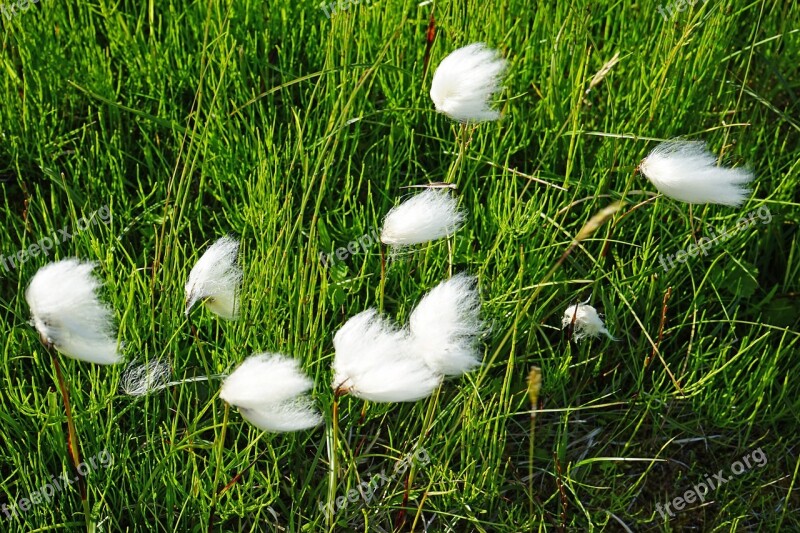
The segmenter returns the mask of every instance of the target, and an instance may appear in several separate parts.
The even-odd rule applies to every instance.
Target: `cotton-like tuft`
[[[428,189],[423,192],[414,196],[397,206],[391,209],[385,218],[381,235],[381,241],[386,244],[394,246],[404,246],[422,243],[442,238],[450,235],[460,228],[464,221],[465,215],[458,207],[457,199],[446,189]]]
[[[456,50],[442,60],[435,72],[431,84],[430,95],[438,111],[459,122],[473,123],[496,120],[500,117],[500,113],[490,108],[490,101],[493,95],[499,91],[506,62],[496,51],[479,42]]]
[[[718,166],[714,155],[708,151],[704,142],[698,141],[670,140],[656,146],[640,164],[639,169],[661,193],[674,199],[692,204],[706,204],[711,203],[732,206],[739,206],[745,201],[749,193],[746,184],[753,179],[753,173],[743,168],[727,168]]]
[[[608,331],[599,315],[594,307],[585,303],[580,303],[569,307],[565,310],[562,321],[562,328],[573,326],[573,333],[572,337],[576,342],[586,337],[596,337],[604,333],[610,340],[616,340]]]
[[[237,319],[239,310],[239,288],[242,278],[242,271],[237,264],[239,241],[231,237],[226,236],[219,239],[212,245],[208,249],[197,262],[191,271],[185,287],[187,316],[196,302],[201,302],[210,310],[221,317],[230,320]]]
[[[280,403],[302,394],[309,390],[313,387],[313,382],[302,371],[297,360],[274,353],[258,353],[247,358],[223,382],[220,392],[220,398],[232,405],[242,408],[257,408],[262,405]]]
[[[124,394],[132,396],[142,396],[161,389],[165,388],[169,379],[171,372],[170,363],[154,359],[144,364],[132,364],[128,366],[122,375],[120,383],[120,389]]]
[[[310,428],[320,424],[322,420],[311,399],[304,395],[313,387],[313,382],[300,369],[298,361],[277,353],[258,353],[249,357],[232,372],[223,382],[220,391],[220,398],[239,409],[241,415],[251,423],[262,430],[275,432],[294,431]]]
[[[322,418],[309,397],[301,397],[266,407],[248,409],[244,408],[238,408],[242,417],[261,430],[275,432],[286,432],[302,430],[317,426],[322,422]]]
[[[102,284],[91,274],[96,264],[72,258],[51,263],[41,268],[32,279],[26,291],[25,296],[32,314],[32,321],[44,344],[52,346],[61,353],[72,358],[97,364],[107,365],[121,362],[123,358],[119,351],[110,307],[100,301],[96,293]]]
[[[332,366],[334,373],[332,388],[338,392],[347,392],[359,398],[377,402],[413,402],[429,396],[441,384],[442,376],[429,368],[419,356],[415,354],[407,333],[398,329],[372,308],[349,319],[334,336],[335,359]]]
[[[442,282],[423,297],[411,314],[409,322],[409,327],[412,349],[422,357],[428,366],[438,373],[450,376],[460,375],[469,371],[480,365],[478,346],[478,339],[483,329],[482,323],[479,317],[480,309],[480,301],[476,287],[476,278],[462,273]]]

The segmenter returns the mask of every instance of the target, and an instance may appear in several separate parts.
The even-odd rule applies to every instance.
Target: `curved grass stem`
[[[77,434],[72,413],[68,387],[62,373],[57,353],[50,344],[46,344],[46,348],[51,357],[55,370],[58,382],[65,408],[68,430],[68,436],[67,445],[71,460],[76,473],[76,479],[84,513],[87,533],[94,533],[95,529],[91,517],[90,507],[88,501],[88,494],[86,482],[80,472],[79,467],[81,464],[81,460]]]

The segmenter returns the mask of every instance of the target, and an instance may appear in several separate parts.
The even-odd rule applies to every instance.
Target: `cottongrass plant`
[[[296,431],[313,427],[321,423],[322,419],[310,398],[304,395],[313,388],[313,382],[302,371],[297,360],[278,353],[256,353],[249,357],[226,378],[221,385],[220,396],[225,402],[238,408],[241,415],[260,430],[276,432]]]
[[[313,387],[313,382],[301,370],[298,361],[280,353],[255,353],[243,361],[222,383],[219,396],[226,402],[221,432],[217,444],[217,462],[214,480],[214,495],[211,503],[209,521],[209,532],[212,529],[217,498],[229,488],[230,484],[221,491],[217,492],[218,479],[221,469],[222,454],[230,406],[236,406],[243,418],[260,430],[274,432],[289,432],[312,428],[322,423],[322,417],[307,394]]]
[[[441,384],[443,377],[425,364],[424,360],[414,353],[407,331],[401,330],[373,309],[368,309],[349,319],[336,333],[333,340],[335,354],[332,369],[334,374],[332,382],[334,393],[331,430],[328,435],[329,465],[329,504],[333,504],[338,481],[337,454],[339,429],[338,424],[338,399],[340,395],[349,394],[362,399],[378,402],[413,402],[431,395]]]
[[[121,362],[124,357],[120,352],[113,325],[112,309],[98,298],[97,292],[102,283],[92,275],[96,264],[72,258],[51,263],[38,270],[24,294],[32,314],[32,322],[38,333],[41,341],[50,355],[64,402],[68,429],[68,448],[76,473],[82,463],[77,434],[71,409],[68,386],[63,376],[58,357],[58,352],[74,359],[102,365],[109,365]],[[78,474],[77,479],[81,501],[83,506],[87,531],[94,531],[95,525],[92,521],[88,499],[86,483],[83,477]]]
[[[445,377],[462,375],[480,365],[477,341],[483,329],[479,316],[480,305],[475,278],[464,274],[459,274],[437,286],[425,296],[411,313],[408,327],[401,329],[373,309],[366,310],[349,319],[336,333],[333,340],[335,354],[332,366],[333,374],[332,387],[335,393],[333,405],[333,450],[338,432],[338,397],[344,394],[375,402],[414,402],[429,396],[439,389]]]
[[[451,236],[462,226],[466,218],[465,211],[459,208],[457,198],[446,188],[435,187],[427,189],[392,208],[384,219],[381,235],[381,242],[392,247],[395,252],[404,247],[424,243]],[[386,269],[384,254],[382,249],[381,273],[379,290],[380,298],[380,310],[383,310],[383,296],[385,291]],[[452,244],[448,238],[448,271],[452,275],[453,253]]]
[[[412,197],[391,209],[384,219],[381,235],[381,241],[385,244],[396,247],[401,247],[424,243],[450,236],[454,233],[463,225],[465,218],[465,212],[459,208],[457,198],[446,189],[438,188],[430,188]]]
[[[445,378],[460,376],[475,369],[481,365],[478,339],[486,330],[480,316],[480,302],[477,286],[477,278],[464,273],[460,273],[437,285],[423,297],[410,314],[408,328],[409,341],[415,354],[423,359],[428,367]],[[429,434],[434,420],[441,388],[437,388],[435,395],[429,400],[424,421],[423,437]]]
[[[96,264],[72,258],[51,263],[38,270],[26,291],[25,296],[32,314],[32,322],[39,334],[42,343],[73,359],[103,365],[117,364],[124,359],[119,351],[113,325],[113,315],[111,309],[96,296],[101,284],[92,274]]]
[[[430,95],[438,111],[445,114],[453,120],[464,123],[473,123],[497,120],[501,116],[498,111],[491,109],[490,102],[493,95],[500,90],[502,77],[506,67],[506,62],[497,51],[489,48],[483,43],[477,42],[456,50],[443,59],[435,71],[431,84]]]
[[[613,341],[618,340],[610,334],[605,325],[602,319],[594,307],[588,304],[589,299],[588,301],[570,306],[565,310],[562,319],[562,328],[568,328],[572,333],[572,338],[577,342],[585,338],[595,338],[603,334]]]
[[[239,313],[239,291],[242,278],[242,271],[237,263],[239,244],[238,240],[228,235],[219,239],[207,249],[192,269],[185,285],[186,302],[185,311],[187,317],[194,305],[200,302],[217,315],[228,320],[235,320]]]
[[[501,116],[499,112],[491,108],[492,97],[501,90],[502,81],[507,64],[497,51],[487,47],[484,43],[477,42],[456,50],[443,59],[434,73],[431,85],[430,96],[437,110],[460,124],[460,130],[457,134],[458,155],[450,167],[445,182],[453,182],[465,156],[466,148],[469,142],[468,125],[497,120]]]
[[[661,193],[671,198],[691,204],[718,204],[735,207],[740,206],[747,198],[749,191],[746,184],[754,178],[752,172],[743,168],[727,168],[718,165],[716,157],[708,150],[704,142],[675,139],[657,145],[640,163],[639,169]]]

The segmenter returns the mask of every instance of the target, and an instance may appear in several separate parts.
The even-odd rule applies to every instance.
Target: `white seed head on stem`
[[[568,307],[565,311],[562,320],[562,328],[572,327],[572,337],[576,342],[588,337],[597,337],[604,333],[610,340],[617,340],[607,330],[602,319],[594,307],[585,303],[580,303]]]
[[[237,263],[239,241],[231,237],[226,236],[219,239],[207,249],[192,269],[185,287],[186,303],[186,312],[187,316],[196,303],[201,302],[211,311],[221,317],[230,320],[237,319],[239,311],[239,291],[242,278],[242,271]]]
[[[102,284],[91,274],[96,264],[72,258],[51,263],[39,269],[26,290],[25,296],[31,311],[33,323],[44,343],[71,358],[97,364],[107,365],[121,362],[125,357],[119,352],[111,308],[99,299],[96,292]]]
[[[427,189],[391,209],[385,218],[381,235],[381,241],[385,244],[395,246],[405,246],[423,243],[449,236],[459,229],[465,220],[465,213],[459,209],[457,199],[446,189]]]
[[[372,308],[349,319],[337,332],[334,338],[335,355],[333,365],[334,376],[331,388],[338,393],[346,392],[363,399],[378,402],[413,402],[426,397],[433,393],[442,381],[442,376],[429,368],[419,356],[415,354],[407,333],[398,329]]]
[[[301,370],[298,361],[278,353],[257,353],[249,357],[241,364],[223,381],[220,391],[220,398],[238,408],[243,417],[260,429],[273,432],[294,431],[313,427],[321,423],[322,419],[310,398],[304,395],[313,387],[313,382]]]
[[[443,59],[435,71],[431,84],[430,95],[438,111],[445,114],[455,121],[466,123],[476,123],[500,119],[500,113],[490,107],[492,96],[500,90],[502,79],[506,66],[506,62],[497,51],[489,48],[483,43],[477,42],[456,50]]]
[[[717,165],[717,160],[702,141],[689,141],[674,139],[657,145],[639,165],[639,169],[661,193],[673,199],[692,204],[718,204],[730,206],[739,206],[747,199],[749,192],[747,185],[753,178],[752,172],[743,168],[728,168]]]

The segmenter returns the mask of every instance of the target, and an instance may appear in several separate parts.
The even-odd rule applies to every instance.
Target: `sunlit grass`
[[[0,70],[0,203],[5,223],[0,252],[6,257],[108,205],[112,220],[77,232],[50,252],[0,271],[3,347],[0,404],[0,505],[23,499],[68,469],[66,422],[52,365],[32,326],[22,293],[36,270],[52,259],[74,256],[96,261],[130,358],[172,360],[174,380],[228,371],[254,351],[278,351],[297,357],[312,379],[326,426],[293,434],[263,434],[232,413],[220,447],[224,410],[216,380],[192,382],[137,399],[119,393],[122,366],[102,367],[62,361],[84,458],[109,450],[114,462],[87,475],[93,517],[103,531],[206,531],[213,500],[216,531],[390,531],[395,527],[429,531],[688,530],[798,530],[798,392],[800,309],[798,30],[800,11],[792,2],[709,0],[664,21],[657,1],[591,2],[361,2],[327,18],[318,3],[166,2],[39,3],[3,24]],[[472,128],[455,180],[468,220],[452,241],[453,271],[478,274],[489,333],[483,341],[485,365],[463,378],[448,381],[434,397],[412,404],[381,405],[340,397],[335,475],[331,476],[332,336],[348,317],[382,302],[386,314],[405,321],[415,302],[448,274],[449,250],[444,240],[390,258],[381,295],[381,250],[377,244],[325,265],[319,257],[379,228],[384,214],[410,191],[402,186],[446,179],[460,148],[461,128],[434,111],[428,93],[433,67],[425,68],[426,33],[433,13],[438,35],[429,55],[432,67],[454,48],[482,40],[510,60],[499,121]],[[663,197],[634,169],[656,141],[676,136],[704,140],[728,162],[755,170],[754,193],[743,208],[695,207],[693,225],[686,206]],[[240,321],[224,323],[203,309],[185,319],[183,285],[198,253],[225,233],[240,236],[244,281]],[[84,513],[73,487],[11,519],[0,513],[2,531],[82,530]],[[772,216],[666,272],[658,259],[693,244],[691,229],[735,228],[739,217],[764,207]],[[759,447],[768,458],[669,518],[657,509]],[[560,328],[564,308],[589,297],[616,338],[570,343]],[[543,372],[534,432],[526,379],[535,365]],[[580,233],[597,213],[619,201],[624,204],[589,235]],[[619,62],[589,90],[593,77],[619,51]],[[373,479],[375,489],[348,502],[348,492]],[[423,449],[428,461],[407,459]]]

